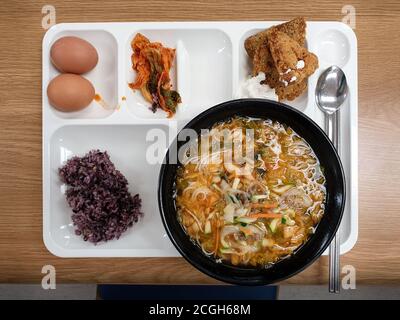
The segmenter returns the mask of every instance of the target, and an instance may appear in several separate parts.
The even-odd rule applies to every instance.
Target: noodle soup
[[[235,265],[265,266],[274,263],[291,254],[307,241],[324,214],[325,190],[325,178],[316,155],[306,141],[290,128],[276,121],[236,117],[226,121],[215,124],[209,132],[200,136],[194,149],[199,153],[194,155],[188,154],[177,171],[175,200],[177,209],[177,217],[188,236],[200,246],[205,254]],[[235,157],[239,152],[241,157]],[[246,156],[242,155],[246,149]]]

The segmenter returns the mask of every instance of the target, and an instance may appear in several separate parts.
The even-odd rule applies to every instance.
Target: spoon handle
[[[338,153],[340,153],[339,137],[340,119],[340,112],[339,110],[334,113],[325,117],[326,121],[325,122],[325,131],[328,136],[331,140]]]
[[[329,292],[334,293],[340,293],[340,234],[339,229],[336,234],[330,245],[329,250]],[[340,115],[339,111],[337,111],[326,118],[325,126],[325,130],[328,136],[331,140],[334,146],[339,154],[340,156],[340,145],[339,143],[340,139],[339,135],[340,127]]]

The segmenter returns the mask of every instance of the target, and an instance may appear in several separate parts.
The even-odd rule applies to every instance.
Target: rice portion
[[[136,223],[142,214],[141,209],[141,200],[138,194],[132,196],[128,190],[128,182],[121,172],[116,169],[107,152],[102,152],[98,150],[93,150],[82,157],[74,157],[68,160],[66,164],[58,170],[61,181],[67,184],[66,199],[73,212],[72,217],[76,235],[82,236],[83,240],[91,242],[95,244],[102,241],[106,241],[119,238],[123,232]]]

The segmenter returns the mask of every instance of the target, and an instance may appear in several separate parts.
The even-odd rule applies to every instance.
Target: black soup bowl
[[[200,114],[188,123],[185,128],[195,129],[198,135],[201,129],[208,129],[218,122],[224,121],[235,116],[250,117],[275,120],[290,127],[309,143],[319,160],[323,168],[326,179],[326,193],[325,212],[314,233],[308,240],[291,255],[266,268],[245,266],[234,266],[226,262],[218,262],[214,257],[210,257],[204,254],[199,246],[195,244],[185,232],[178,220],[174,197],[174,193],[177,169],[181,166],[177,160],[177,150],[188,141],[179,141],[178,136],[170,147],[161,168],[159,177],[158,196],[159,207],[163,223],[170,238],[177,249],[188,262],[201,271],[214,278],[229,283],[244,285],[265,285],[286,279],[303,270],[319,257],[328,247],[336,232],[341,220],[345,203],[345,180],[342,165],[335,149],[327,136],[315,122],[301,112],[285,104],[263,99],[240,99],[226,102],[213,107]]]

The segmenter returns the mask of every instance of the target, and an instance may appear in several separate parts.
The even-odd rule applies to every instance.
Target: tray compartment
[[[309,41],[309,50],[317,54],[319,61],[319,67],[315,74],[310,78],[309,85],[309,95],[314,97],[314,91],[319,75],[327,68],[332,65],[337,65],[342,68],[345,73],[349,87],[349,97],[340,110],[340,155],[344,170],[346,179],[346,203],[341,225],[340,230],[341,254],[345,253],[353,247],[357,239],[358,233],[358,197],[357,174],[357,81],[357,40],[352,29],[343,23],[335,22],[322,22],[309,24],[307,34]],[[313,98],[305,112],[324,129],[324,115],[316,105]]]
[[[48,61],[48,71],[44,75],[44,84],[47,89],[47,84],[56,76],[60,74],[50,61],[49,53],[52,44],[58,39],[65,36],[75,36],[88,41],[95,47],[98,53],[99,59],[98,63],[94,69],[82,75],[92,83],[95,88],[96,93],[99,94],[104,101],[106,107],[102,106],[99,102],[93,100],[89,106],[80,111],[68,113],[61,112],[53,108],[49,103],[46,94],[44,103],[47,105],[57,117],[65,119],[87,119],[104,118],[110,116],[118,105],[118,58],[118,48],[116,39],[112,34],[104,30],[66,30],[58,33],[50,40],[49,48],[46,53],[47,57],[44,61]]]
[[[316,36],[315,43],[315,50],[319,51],[320,61],[320,67],[324,69],[332,65],[336,65],[344,69],[349,60],[350,54],[350,45],[348,39],[342,31],[335,29],[329,29],[321,32],[320,34]]]
[[[157,184],[160,165],[152,158],[146,159],[148,149],[150,156],[152,149],[147,148],[154,143],[151,135],[147,136],[149,132],[155,133],[163,139],[160,158],[163,158],[167,148],[168,127],[163,125],[68,125],[60,128],[52,136],[50,140],[50,199],[49,222],[46,244],[53,253],[59,256],[89,256],[113,255],[117,253],[122,256],[139,255],[141,251],[145,250],[147,255],[175,255],[176,252],[165,233],[157,207]],[[125,232],[119,240],[114,240],[95,245],[91,243],[83,241],[81,237],[75,235],[71,219],[72,212],[67,203],[64,194],[66,187],[58,178],[58,168],[64,164],[66,160],[74,155],[82,156],[92,149],[106,150],[117,169],[121,171],[129,182],[129,189],[132,194],[139,193],[142,200],[142,209],[144,216],[139,222]]]
[[[177,112],[174,118],[178,120],[191,118],[215,104],[231,99],[232,95],[232,44],[230,39],[223,31],[215,29],[144,29],[133,32],[126,44],[125,70],[126,84],[125,93],[128,110],[137,117],[150,119],[166,117],[165,112],[159,110],[153,114],[149,109],[149,104],[142,96],[139,90],[132,91],[127,84],[134,81],[136,75],[131,66],[131,41],[139,31],[153,42],[160,42],[167,47],[176,48],[176,60],[171,71],[172,86],[181,94],[182,102],[178,107]]]

